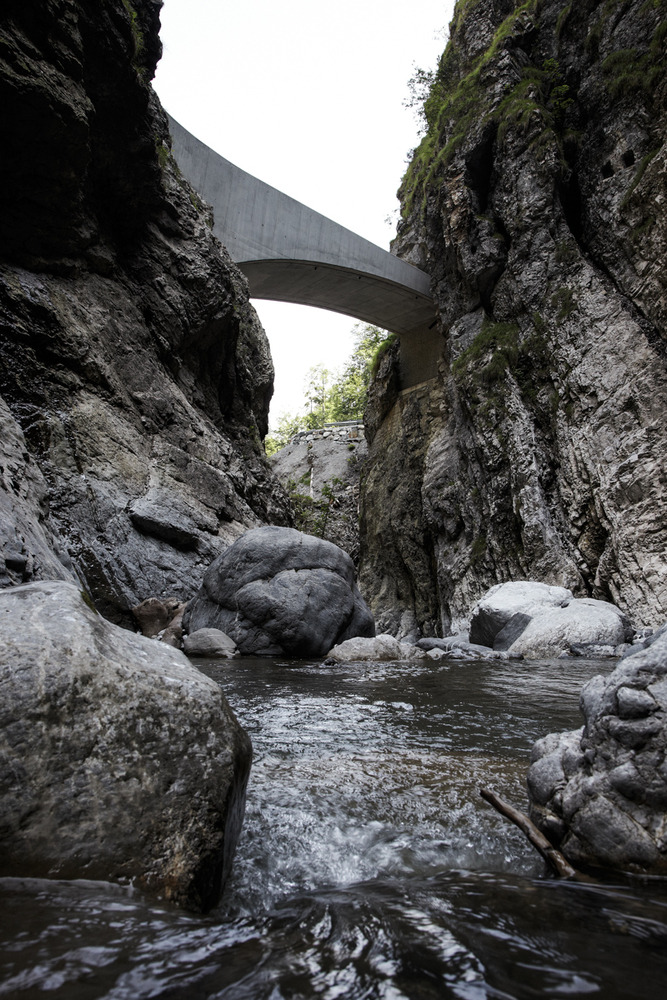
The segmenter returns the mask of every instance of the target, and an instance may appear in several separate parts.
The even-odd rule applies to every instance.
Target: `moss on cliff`
[[[455,9],[450,38],[423,106],[427,131],[409,166],[401,190],[403,213],[393,251],[427,262],[445,338],[438,378],[423,392],[419,424],[403,419],[409,400],[378,392],[365,506],[379,520],[367,542],[365,580],[371,564],[382,578],[402,577],[402,592],[427,586],[423,560],[391,540],[389,526],[423,537],[436,567],[436,592],[443,624],[458,619],[486,587],[505,579],[532,578],[557,582],[593,596],[614,599],[646,623],[667,613],[665,493],[660,476],[667,439],[667,405],[665,376],[667,219],[664,200],[666,103],[666,0],[534,0],[460,0]],[[396,500],[392,491],[401,474],[399,457],[416,447],[425,452],[420,481]],[[376,441],[388,448],[389,427],[403,438],[382,456]]]
[[[554,140],[566,168],[563,143],[577,134],[568,124],[568,111],[575,105],[576,89],[573,82],[567,80],[558,60],[560,46],[570,47],[572,42],[565,37],[574,17],[573,3],[547,4],[550,16],[557,10],[551,51],[538,61],[527,56],[531,38],[539,31],[545,0],[524,0],[516,3],[513,10],[501,21],[486,49],[471,62],[461,41],[464,25],[481,5],[481,0],[458,0],[450,26],[450,39],[436,70],[422,112],[428,130],[415,150],[399,190],[404,219],[416,208],[424,212],[429,194],[437,192],[438,181],[473,129],[480,132],[493,127],[500,142],[509,129],[533,132],[533,142],[543,146]],[[656,19],[656,12],[665,0],[648,0],[640,9],[646,41],[640,46],[625,48],[614,45],[601,62],[606,84],[612,98],[630,95],[638,89],[651,96],[667,67],[667,20]],[[597,60],[603,34],[611,31],[622,0],[607,0],[585,39],[589,57]],[[502,55],[522,50],[509,74],[497,73]],[[491,77],[501,88],[487,86]]]
[[[465,19],[478,4],[480,0],[461,0],[457,3],[450,27],[451,35],[450,40],[440,61],[424,106],[424,117],[427,124],[427,132],[414,154],[399,191],[404,217],[409,214],[418,197],[424,201],[431,185],[444,167],[448,165],[466,137],[473,122],[484,125],[492,121],[497,123],[503,113],[495,104],[494,96],[485,85],[484,73],[508,41],[518,30],[528,30],[540,0],[524,0],[503,21],[496,31],[488,48],[470,65],[463,56],[457,40]],[[514,97],[516,104],[527,96],[528,86],[527,82]],[[534,104],[531,97],[531,111]]]

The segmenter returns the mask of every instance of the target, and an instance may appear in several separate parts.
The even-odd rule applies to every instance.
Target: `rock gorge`
[[[365,415],[371,454],[362,494],[361,588],[375,613],[379,631],[401,632],[406,609],[413,612],[425,634],[448,634],[489,586],[504,580],[533,579],[570,588],[578,596],[613,600],[639,625],[659,624],[667,616],[667,489],[664,460],[667,451],[666,290],[666,4],[660,0],[526,0],[458,0],[449,38],[424,107],[426,132],[401,185],[402,216],[393,250],[430,273],[442,338],[441,358],[432,379],[411,391],[399,392],[400,346],[384,355]]]
[[[655,625],[667,617],[665,448],[667,443],[667,377],[665,369],[665,0],[525,0],[458,0],[445,52],[424,107],[427,129],[400,187],[403,213],[393,251],[429,272],[439,317],[441,357],[431,379],[410,391],[400,391],[400,342],[382,354],[365,416],[370,452],[362,483],[360,587],[383,633],[447,635],[492,584],[532,578],[571,589],[577,597],[612,599],[638,625]],[[251,527],[292,524],[289,501],[262,452],[273,373],[267,341],[251,306],[244,278],[211,232],[209,211],[182,177],[170,153],[167,120],[149,84],[160,54],[158,0],[6,1],[0,35],[0,116],[5,149],[0,162],[0,546],[0,587],[46,579],[80,580],[106,618],[132,626],[129,608],[154,595],[193,596],[213,558]]]
[[[249,302],[246,281],[211,232],[211,217],[170,157],[168,122],[149,83],[160,55],[158,0],[95,2],[91,0],[50,0],[40,3],[10,0],[3,7],[0,37],[0,119],[4,146],[0,164],[0,449],[0,587],[44,579],[80,579],[106,618],[131,626],[130,607],[155,594],[193,595],[211,558],[251,526],[291,523],[287,497],[271,473],[262,448],[274,373],[266,337]]]

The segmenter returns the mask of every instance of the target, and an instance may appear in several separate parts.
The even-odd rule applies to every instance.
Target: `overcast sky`
[[[403,107],[414,65],[432,69],[443,47],[455,0],[339,0],[333,5],[310,0],[165,0],[161,16],[164,53],[154,84],[165,108],[189,131],[238,166],[387,250],[395,229],[398,204],[395,194],[405,169],[407,154],[418,142],[415,114]],[[271,409],[272,425],[283,411],[297,411],[307,370],[318,362],[335,369],[349,355],[355,319],[302,306],[253,300],[270,340],[276,371],[276,389]]]

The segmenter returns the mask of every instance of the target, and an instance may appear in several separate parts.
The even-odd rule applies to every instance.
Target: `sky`
[[[236,165],[387,250],[399,217],[396,193],[411,150],[420,140],[415,112],[404,107],[415,66],[433,69],[444,46],[455,0],[338,0],[334,3],[299,0],[164,0],[161,17],[164,53],[153,83],[165,109],[195,136]],[[309,368],[320,363],[334,370],[351,354],[355,318],[302,306],[253,299],[270,343],[277,376],[269,420],[274,428],[282,412],[297,412],[303,400],[303,388]]]

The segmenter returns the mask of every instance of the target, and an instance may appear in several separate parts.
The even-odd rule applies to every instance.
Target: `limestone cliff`
[[[152,594],[192,595],[213,555],[250,526],[290,522],[285,494],[271,474],[262,449],[274,373],[265,336],[249,302],[245,280],[211,232],[209,213],[181,176],[170,154],[168,124],[149,83],[160,54],[158,0],[5,0],[0,28],[0,367],[2,461],[0,471],[0,586],[55,577],[83,579],[104,614],[118,621],[127,621],[127,607]]]
[[[430,272],[441,325],[442,353],[432,379],[412,392],[399,393],[396,356],[385,359],[367,414],[371,454],[363,501],[362,584],[382,627],[397,629],[404,608],[414,608],[425,632],[448,631],[488,586],[500,581],[531,578],[572,588],[577,594],[612,599],[638,623],[653,624],[667,617],[667,329],[666,66],[667,3],[663,0],[458,0],[447,45],[425,104],[426,134],[413,155],[400,192],[403,214],[393,250]]]

